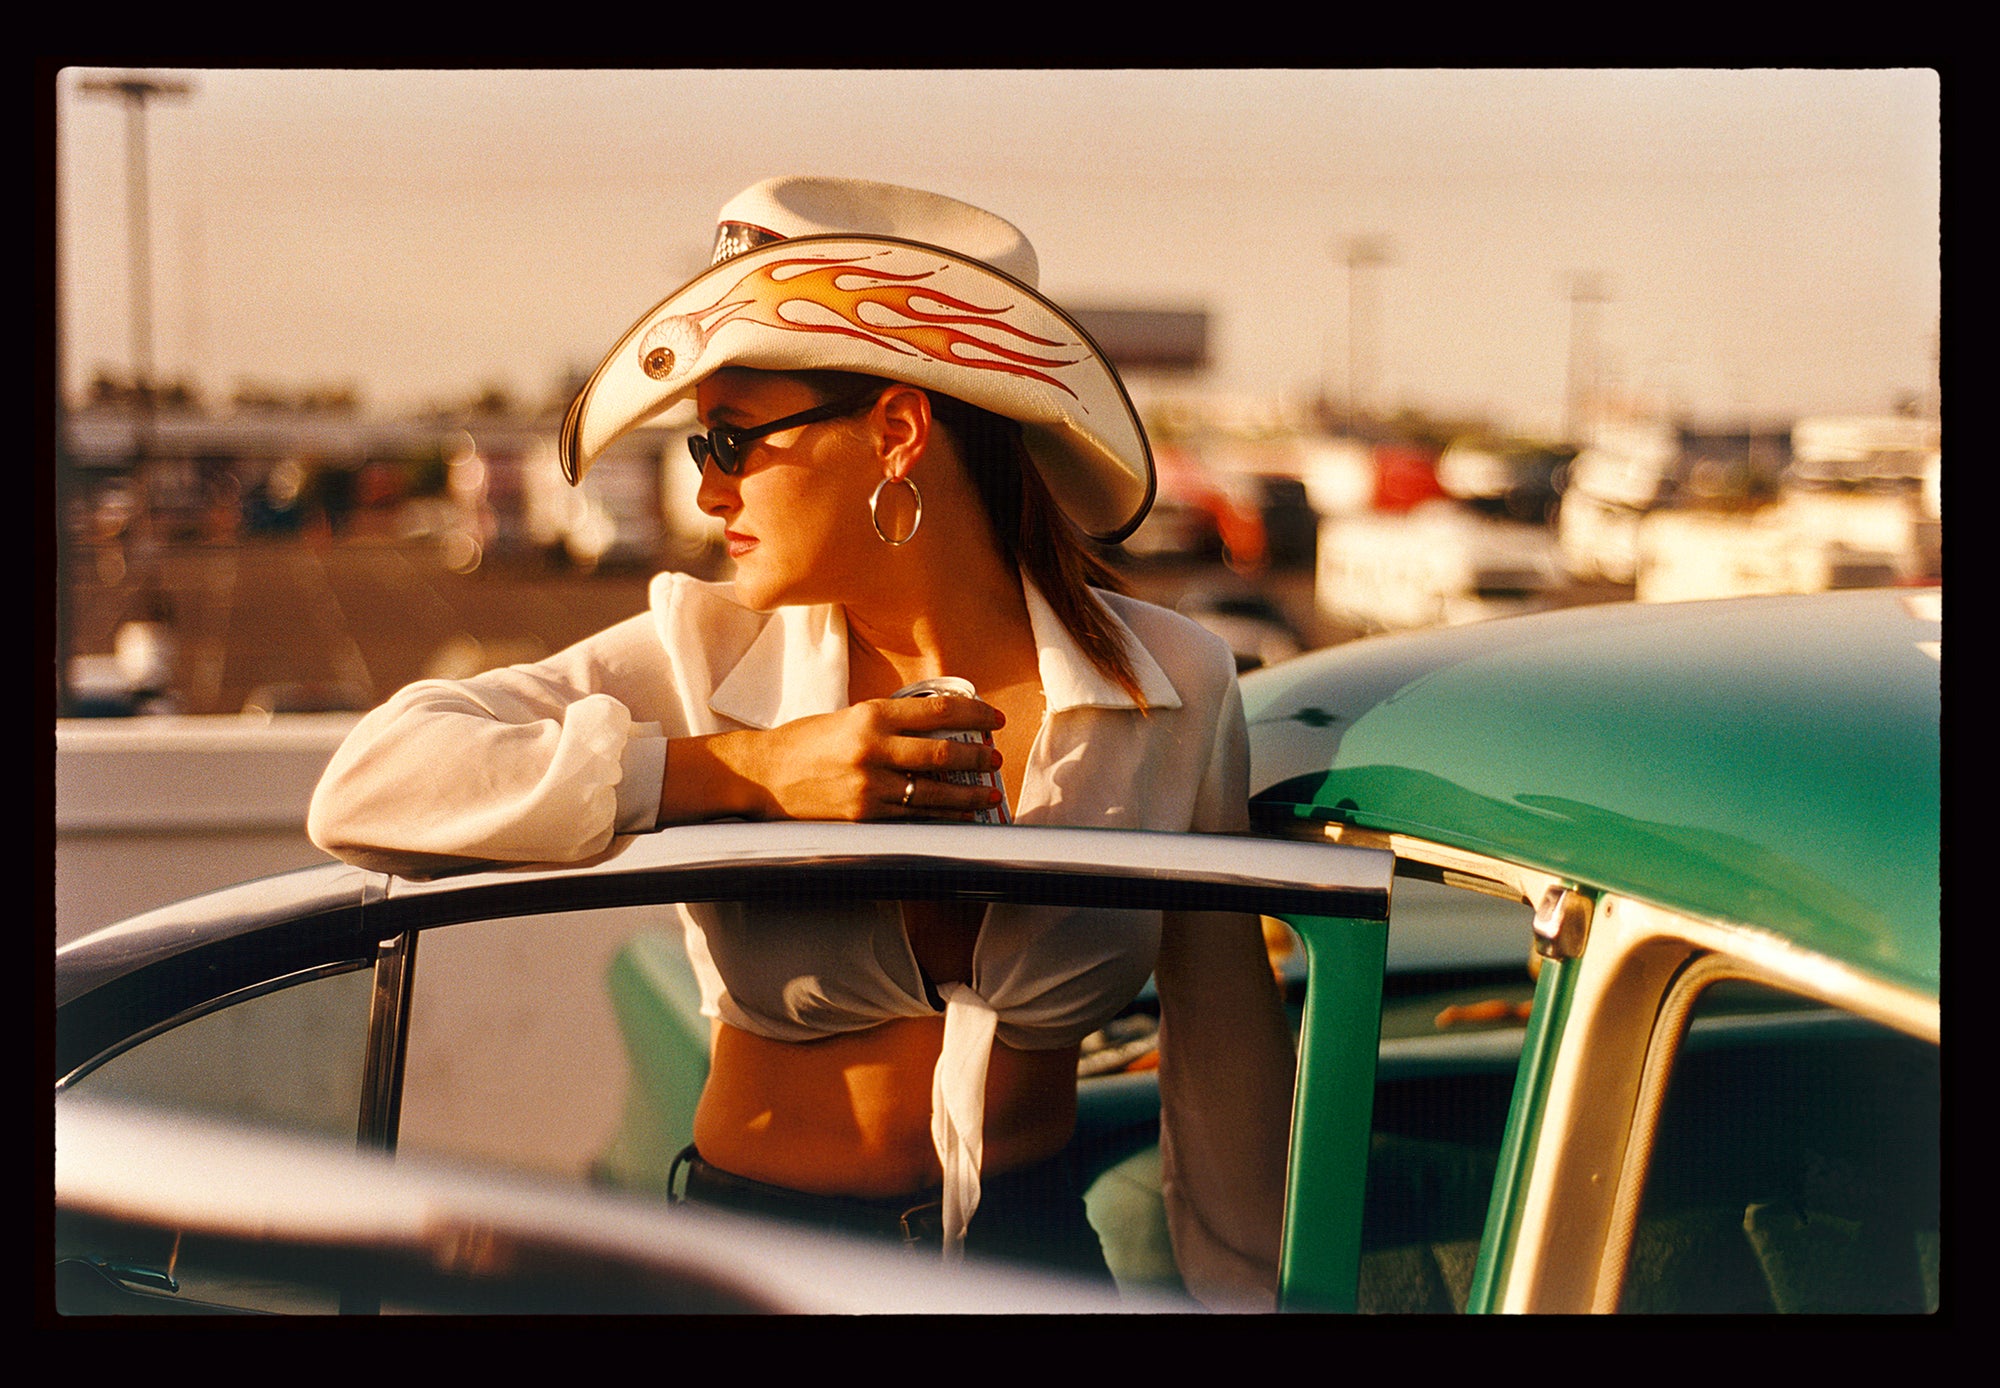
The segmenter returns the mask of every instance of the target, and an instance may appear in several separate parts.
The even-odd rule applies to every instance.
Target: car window
[[[97,1066],[73,1082],[78,1092],[144,1102],[304,1132],[353,1138],[357,1127],[373,976],[366,968],[325,975],[228,1004],[146,1039]]]
[[[367,968],[358,968],[242,999],[148,1038],[78,1077],[71,1086],[76,1093],[137,1102],[353,1142],[357,1131],[373,978]],[[321,1286],[244,1273],[210,1257],[206,1246],[165,1233],[57,1221],[57,1305],[65,1314],[138,1313],[170,1307],[303,1314],[339,1311],[339,1294]]]
[[[417,954],[398,1150],[459,1158],[640,1190],[664,1191],[672,1158],[691,1138],[694,1105],[706,1076],[710,1021],[700,1015],[699,990],[679,914],[672,906],[646,906],[470,922],[425,933]],[[1149,984],[1129,1006],[1081,1043],[1079,1082],[1123,1097],[1102,1105],[1114,1127],[1157,1115],[1151,1073],[1156,1057],[1158,1003]],[[1274,918],[1266,927],[1274,966],[1296,1005],[1303,997],[1303,952]]]
[[[571,1180],[589,1180],[625,1125],[632,1075],[628,1044],[647,1052],[658,1030],[675,1022],[668,1009],[643,1010],[621,1027],[619,1005],[641,956],[687,971],[673,907],[632,907],[474,921],[425,932],[418,947],[411,1006],[398,1150],[476,1162]],[[686,1080],[697,1090],[705,1071],[705,1042],[682,1075],[648,1070],[644,1078],[669,1087]],[[644,1117],[633,1117],[632,1127],[645,1130]]]
[[[679,914],[669,905],[482,921],[427,932],[417,954],[399,1143],[402,1153],[465,1159],[667,1199],[676,1155],[692,1140],[694,1110],[706,1077],[710,1034]],[[1081,1042],[1076,1156],[1087,1209],[1120,1284],[1167,1296],[1181,1290],[1166,1229],[1158,1152],[1157,999],[1149,983],[1123,1011]],[[1304,998],[1303,953],[1280,921],[1265,922],[1274,971],[1286,983],[1295,1011]]]
[[[1523,902],[1420,877],[1399,875],[1392,894],[1388,949],[1357,1303],[1362,1312],[1462,1313],[1469,1293],[1535,981],[1531,971],[1533,910]]]
[[[1748,981],[1726,980],[1709,985],[1698,1000],[1661,1107],[1620,1300],[1621,1311],[1880,1313],[1933,1312],[1938,1306],[1940,1085],[1938,1046]]]

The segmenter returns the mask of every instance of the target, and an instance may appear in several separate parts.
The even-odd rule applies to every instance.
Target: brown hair
[[[1126,585],[1055,502],[1028,451],[1019,423],[935,390],[926,389],[934,418],[951,436],[986,511],[989,527],[1004,558],[1024,570],[1094,667],[1145,708],[1124,633],[1095,590],[1125,593]],[[827,400],[857,395],[873,384],[885,388],[895,382],[861,373],[824,370],[777,372],[797,380]]]

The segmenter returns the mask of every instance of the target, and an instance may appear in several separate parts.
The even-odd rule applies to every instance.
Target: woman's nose
[[[703,466],[696,499],[699,509],[705,514],[723,517],[735,504],[734,478],[725,473],[711,461]]]

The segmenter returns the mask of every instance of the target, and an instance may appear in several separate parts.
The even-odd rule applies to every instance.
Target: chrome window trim
[[[1610,1221],[1597,1275],[1591,1311],[1601,1314],[1616,1313],[1621,1298],[1652,1152],[1672,1074],[1685,1041],[1695,1003],[1707,986],[1724,980],[1754,978],[1733,959],[1716,953],[1694,956],[1668,986],[1648,1044],[1630,1128],[1613,1197]]]
[[[1118,884],[1138,897],[1123,904],[1164,909],[1296,912],[1385,920],[1390,877],[1386,856],[1343,849],[1340,857],[1327,857],[1328,846],[1252,836],[1037,826],[726,821],[674,827],[615,840],[605,854],[578,865],[509,867],[481,864],[427,879],[389,878],[385,901],[398,928],[430,926],[420,902],[437,898],[472,900],[487,894],[568,883],[577,897],[507,914],[537,913],[621,903],[622,888],[639,888],[657,902],[727,899],[770,892],[767,880],[779,872],[835,880],[850,889],[878,886],[898,894],[1006,894],[1041,904],[1088,904],[1102,884]],[[669,893],[649,884],[659,876],[686,879]]]
[[[417,955],[418,932],[409,931],[381,940],[374,959],[369,1021],[356,1136],[360,1145],[393,1152],[397,1144]]]
[[[1572,880],[1549,872],[1396,832],[1385,832],[1329,821],[1324,824],[1324,836],[1333,843],[1355,847],[1383,849],[1395,854],[1400,875],[1418,875],[1405,872],[1401,864],[1407,863],[1431,870],[1421,875],[1446,885],[1535,906],[1550,889],[1577,886]]]

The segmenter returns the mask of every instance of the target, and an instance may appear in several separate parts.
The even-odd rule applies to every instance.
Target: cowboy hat
[[[939,391],[1021,423],[1027,449],[1056,502],[1087,535],[1113,543],[1135,530],[1154,498],[1154,467],[1144,429],[1113,366],[1075,320],[1039,293],[1036,253],[1016,227],[989,213],[942,195],[861,180],[787,176],[758,183],[722,209],[713,264],[637,321],[600,363],[569,408],[560,434],[560,459],[572,485],[611,442],[693,394],[698,384],[721,367],[860,371]]]

